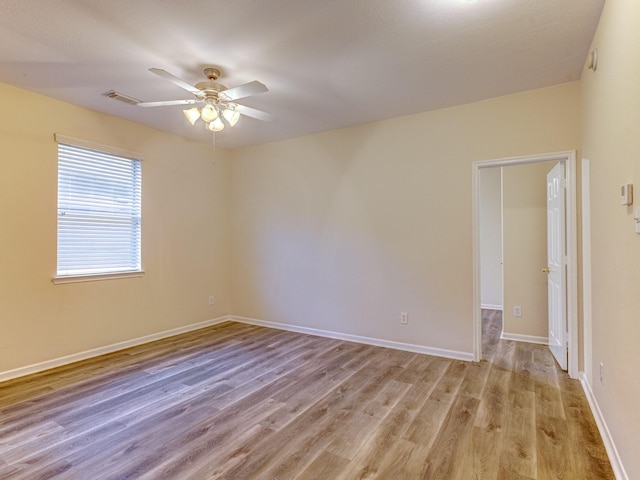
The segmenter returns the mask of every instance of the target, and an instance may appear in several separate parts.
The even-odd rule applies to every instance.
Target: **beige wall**
[[[502,177],[500,168],[484,168],[479,171],[480,179],[480,203],[479,207],[480,221],[480,245],[481,303],[483,308],[503,308],[503,256],[502,233]]]
[[[581,81],[584,117],[583,156],[591,161],[591,202],[592,314],[592,358],[587,360],[588,376],[598,403],[630,479],[640,478],[640,457],[637,453],[638,449],[640,382],[637,377],[640,359],[640,235],[635,234],[632,210],[640,205],[640,3],[636,0],[611,0],[606,2],[593,46],[599,50],[599,64],[596,73],[585,70]],[[619,193],[621,184],[634,183],[636,188],[634,208],[620,206]],[[604,363],[604,383],[599,380],[599,363]]]
[[[555,163],[544,162],[506,167],[502,169],[503,179],[504,291],[504,333],[546,338],[548,337],[548,326],[547,279],[541,268],[547,267],[547,241],[546,176]],[[516,317],[513,310],[516,305],[522,308],[522,317]]]
[[[0,84],[0,216],[3,220],[0,239],[0,373],[108,345],[219,317],[228,313],[228,226],[227,184],[228,164],[225,152],[219,152],[216,164],[212,166],[212,152],[209,146],[195,143],[139,125]],[[143,153],[144,157],[142,207],[143,266],[147,274],[141,278],[58,285],[50,283],[56,268],[57,147],[53,132]],[[208,306],[208,295],[215,295],[216,305]],[[40,118],[34,120],[32,112],[38,112]]]
[[[592,358],[586,358],[586,375],[630,478],[640,478],[640,459],[635,454],[640,418],[637,408],[640,323],[640,236],[633,232],[632,209],[618,205],[619,185],[640,179],[640,1],[608,0],[594,42],[601,56],[597,72],[584,71],[582,81],[437,111],[229,152],[219,151],[216,165],[211,165],[211,148],[125,121],[2,85],[0,91],[0,213],[4,223],[0,235],[0,372],[233,313],[248,317],[468,352],[472,350],[471,273],[471,161],[575,149],[579,147],[581,121],[583,156],[591,160]],[[56,262],[56,149],[53,132],[143,153],[143,262],[147,273],[143,278],[64,285],[51,284]],[[410,313],[409,326],[399,325],[399,311]],[[604,383],[598,380],[599,363],[604,364]],[[206,305],[209,294],[218,299],[213,307]],[[32,120],[33,111],[42,112],[43,120]]]
[[[579,92],[577,82],[554,87],[291,140],[234,150],[231,166],[231,311],[236,315],[270,321],[470,353],[473,349],[471,201],[471,161],[576,149],[579,145]],[[410,313],[407,327],[399,324],[400,311]]]

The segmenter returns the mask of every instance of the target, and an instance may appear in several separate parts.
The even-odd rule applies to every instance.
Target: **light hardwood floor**
[[[512,479],[614,479],[600,437],[579,383],[559,371],[546,347],[499,340],[500,312],[486,312],[485,359],[479,363],[470,363],[234,323],[227,323],[0,384],[0,479],[109,479],[323,479]]]

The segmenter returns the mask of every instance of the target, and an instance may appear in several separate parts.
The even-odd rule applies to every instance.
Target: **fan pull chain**
[[[212,165],[215,165],[216,161],[216,136],[215,132],[212,132],[212,146],[213,150],[212,155]]]

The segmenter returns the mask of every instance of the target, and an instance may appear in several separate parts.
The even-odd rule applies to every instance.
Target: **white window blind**
[[[57,276],[95,275],[141,271],[141,160],[64,142],[58,138],[58,219]]]

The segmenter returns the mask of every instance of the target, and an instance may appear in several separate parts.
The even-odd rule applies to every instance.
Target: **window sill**
[[[55,276],[51,279],[54,284],[61,284],[85,282],[99,281],[108,280],[139,277],[144,276],[145,271],[133,271],[131,272],[123,272],[104,274],[80,275]]]

